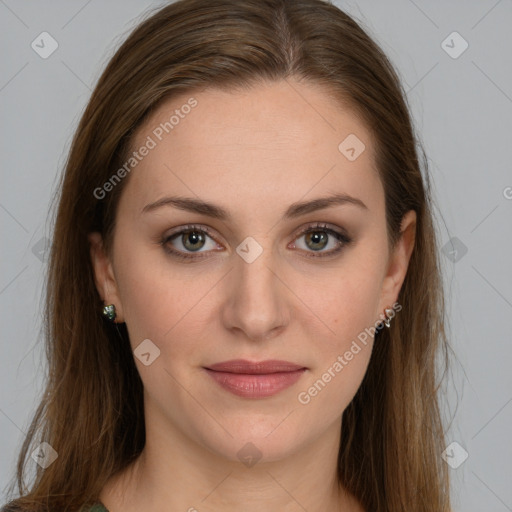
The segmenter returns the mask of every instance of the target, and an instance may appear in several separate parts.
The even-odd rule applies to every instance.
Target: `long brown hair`
[[[101,76],[77,128],[61,182],[47,277],[45,323],[48,375],[45,391],[19,455],[16,478],[19,498],[11,502],[23,510],[74,511],[95,501],[107,480],[139,456],[145,442],[142,383],[135,366],[125,325],[105,323],[100,314],[102,304],[94,283],[87,234],[99,230],[109,251],[118,201],[128,176],[100,200],[94,194],[126,160],[134,132],[165,98],[211,86],[232,90],[258,83],[293,78],[307,83],[322,84],[335,101],[349,102],[371,130],[376,142],[376,164],[384,186],[388,234],[391,246],[398,238],[402,216],[410,209],[417,213],[416,243],[398,300],[404,307],[389,329],[380,330],[363,383],[343,415],[338,469],[340,482],[371,512],[444,512],[450,509],[448,471],[440,456],[445,446],[438,391],[447,368],[447,343],[444,325],[444,302],[426,157],[423,150],[423,173],[418,157],[419,144],[412,125],[405,92],[391,63],[358,23],[335,6],[321,0],[181,0],[161,8],[139,24],[115,54]],[[44,470],[38,466],[31,487],[25,487],[24,475],[31,451],[44,440],[59,454],[57,460]]]

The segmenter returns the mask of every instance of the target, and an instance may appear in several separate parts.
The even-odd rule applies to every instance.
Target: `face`
[[[335,103],[320,87],[284,81],[233,93],[211,89],[169,100],[138,130],[134,145],[137,161],[130,172],[118,206],[112,254],[104,255],[99,234],[89,235],[98,289],[106,304],[115,303],[119,321],[126,322],[136,364],[145,388],[146,422],[149,430],[167,429],[227,459],[239,460],[239,450],[251,441],[267,461],[288,456],[340,424],[342,414],[361,384],[371,355],[373,327],[383,318],[384,309],[395,303],[406,272],[413,241],[414,212],[407,214],[402,225],[405,234],[391,251],[386,230],[384,191],[374,163],[374,143],[368,130],[351,110]],[[258,367],[264,375],[247,375],[248,369],[236,366],[223,372],[206,370],[214,364],[237,359],[255,362],[278,360],[296,364],[300,370]],[[337,196],[338,202],[314,201]]]

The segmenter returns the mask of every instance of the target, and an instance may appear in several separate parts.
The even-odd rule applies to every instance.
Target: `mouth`
[[[307,369],[306,367],[286,361],[272,360],[257,362],[252,362],[245,360],[232,360],[203,367],[213,380],[224,389],[238,396],[246,398],[263,398],[275,395],[296,383]]]

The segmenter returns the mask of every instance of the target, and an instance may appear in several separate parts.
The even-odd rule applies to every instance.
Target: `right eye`
[[[210,250],[218,250],[218,244],[212,239],[211,232],[207,226],[189,225],[164,237],[160,242],[166,252],[172,256],[183,259],[201,259],[208,256],[195,256],[194,253],[205,253],[209,250],[201,251],[207,244],[207,238],[213,241],[210,245]]]

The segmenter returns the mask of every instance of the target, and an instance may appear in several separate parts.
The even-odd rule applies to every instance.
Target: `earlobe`
[[[116,322],[122,322],[122,307],[114,274],[111,260],[105,252],[103,246],[103,242],[101,234],[97,232],[88,233],[88,238],[90,245],[90,254],[96,287],[100,296],[105,306],[114,305],[116,313]],[[103,313],[100,310],[98,314]]]

